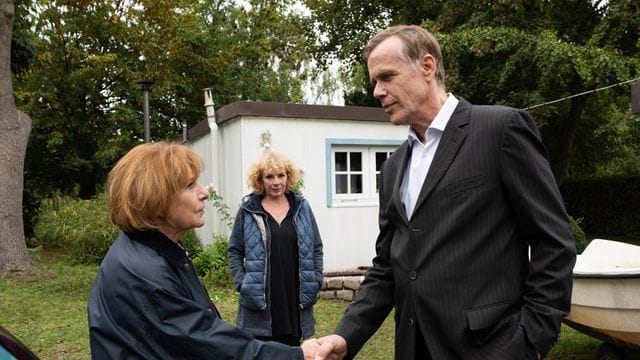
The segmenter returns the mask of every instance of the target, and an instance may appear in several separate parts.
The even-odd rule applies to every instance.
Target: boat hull
[[[604,341],[635,350],[640,351],[640,277],[583,277],[575,276],[573,282],[572,303],[571,311],[565,320],[566,324],[580,331]]]

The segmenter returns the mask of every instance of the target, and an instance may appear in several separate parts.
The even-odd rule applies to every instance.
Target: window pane
[[[375,161],[376,171],[380,171],[382,164],[387,158],[387,152],[376,152],[375,155]]]
[[[350,155],[350,171],[362,171],[362,153],[360,152],[351,152]]]
[[[336,175],[336,194],[347,194],[348,192],[347,177],[347,175]]]
[[[379,193],[380,183],[380,173],[377,173],[376,176],[376,193]]]
[[[362,187],[362,175],[351,175],[350,179],[351,179],[351,189],[350,193],[352,194],[356,194],[356,193],[360,194],[363,192]]]
[[[345,152],[335,152],[335,171],[346,171],[347,169],[347,153]]]

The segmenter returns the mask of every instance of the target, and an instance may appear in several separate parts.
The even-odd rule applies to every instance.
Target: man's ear
[[[435,58],[430,54],[425,54],[422,59],[421,62],[421,70],[426,79],[430,80],[434,78],[435,78],[436,68],[437,64]]]

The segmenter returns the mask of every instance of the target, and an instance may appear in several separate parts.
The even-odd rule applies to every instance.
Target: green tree
[[[26,71],[33,62],[35,55],[35,48],[33,35],[29,30],[31,25],[29,16],[27,16],[29,12],[33,7],[30,0],[23,0],[15,4],[16,17],[14,20],[13,33],[11,41],[11,69],[14,74]]]
[[[516,0],[502,1],[460,0],[425,2],[410,1],[406,2],[384,1],[373,3],[361,0],[343,1],[328,1],[308,0],[316,24],[324,24],[326,32],[314,55],[320,59],[338,58],[345,62],[346,104],[367,105],[375,104],[367,77],[363,75],[365,67],[361,54],[368,39],[387,25],[403,23],[419,24],[433,32],[441,39],[447,77],[447,89],[477,104],[502,104],[525,108],[551,100],[560,99],[638,77],[640,69],[638,31],[640,27],[640,6],[637,1],[627,0],[599,1],[583,0],[544,1],[540,0]],[[635,127],[634,117],[628,117],[629,100],[627,88],[619,87],[531,109],[541,128],[543,139],[550,151],[552,168],[559,183],[569,176],[584,176],[632,168],[637,163],[638,145],[628,137]]]
[[[510,28],[496,28],[482,27],[441,35],[441,41],[449,63],[447,67],[447,82],[450,90],[475,103],[500,103],[522,108],[552,99],[557,99],[588,90],[623,81],[637,75],[637,59],[629,58],[612,49],[605,49],[586,45],[582,46],[563,41],[549,30],[534,34]],[[578,155],[575,149],[580,149],[578,139],[593,139],[593,134],[601,126],[610,122],[610,115],[620,111],[625,101],[628,108],[628,92],[621,89],[613,89],[605,93],[592,94],[576,97],[550,105],[530,109],[539,124],[546,145],[550,151],[552,168],[558,181],[562,182],[569,173],[571,159]]]
[[[202,88],[213,87],[215,103],[219,106],[238,100],[253,100],[295,102],[302,98],[301,80],[309,39],[299,30],[306,27],[304,18],[290,10],[289,2],[250,1],[239,7],[228,1],[202,0],[140,0],[124,1],[102,0],[54,0],[36,3],[33,13],[34,40],[37,57],[28,72],[16,75],[16,98],[20,105],[31,113],[34,120],[25,166],[25,202],[29,205],[24,218],[31,219],[40,199],[56,192],[90,198],[95,194],[112,163],[143,138],[141,79],[153,81],[150,93],[151,139],[180,139],[182,121],[191,126],[204,117]]]
[[[535,32],[541,29],[557,29],[560,38],[583,44],[602,16],[604,6],[610,8],[614,2],[631,2],[632,0],[615,0],[611,2],[584,0],[558,0],[554,1],[536,0],[510,0],[506,1],[466,0],[429,1],[413,0],[406,1],[384,0],[373,2],[365,0],[340,0],[336,1],[318,0],[304,0],[305,4],[310,8],[317,27],[324,34],[315,54],[319,59],[335,56],[351,65],[355,62],[361,62],[362,49],[373,35],[388,25],[397,24],[409,24],[420,25],[426,22],[431,23],[431,31],[449,33],[462,28],[471,28],[485,26],[517,28],[521,30]]]
[[[0,222],[0,275],[10,271],[23,271],[31,269],[31,262],[28,256],[23,227],[23,220],[20,214],[22,209],[23,169],[27,141],[31,127],[31,118],[16,108],[14,99],[11,66],[11,49],[13,26],[16,13],[13,0],[0,0],[0,131],[4,139],[0,144],[0,153],[2,157],[0,161]]]
[[[589,41],[595,46],[602,47],[615,48],[624,55],[629,56],[636,56],[640,51],[640,43],[639,39],[640,33],[640,2],[633,0],[612,0],[607,1],[603,11],[601,20],[590,34],[591,34]]]

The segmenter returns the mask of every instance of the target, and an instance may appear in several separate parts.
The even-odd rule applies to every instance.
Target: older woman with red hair
[[[109,216],[111,221],[122,230],[102,261],[89,298],[88,313],[91,353],[92,359],[313,359],[318,346],[315,341],[308,341],[300,347],[288,346],[274,342],[263,342],[223,321],[198,277],[192,264],[181,244],[181,237],[192,228],[204,226],[205,201],[208,197],[208,190],[197,182],[203,163],[201,157],[185,144],[159,142],[136,146],[118,162],[109,174],[107,186]]]

